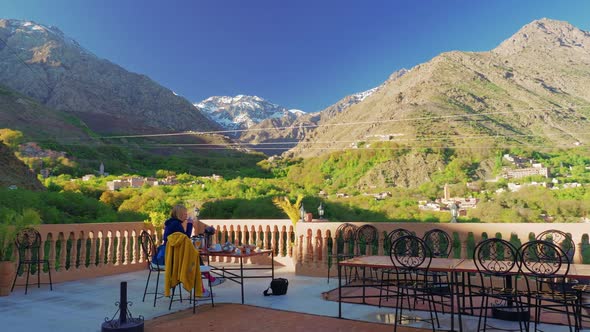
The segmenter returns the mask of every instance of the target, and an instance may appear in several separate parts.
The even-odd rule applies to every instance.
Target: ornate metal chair
[[[25,228],[17,233],[15,240],[16,248],[18,252],[19,260],[12,286],[11,291],[13,291],[21,268],[25,268],[27,273],[25,287],[25,294],[27,294],[28,290],[29,279],[32,267],[36,267],[35,273],[37,274],[37,285],[40,289],[40,275],[43,267],[47,264],[49,280],[50,290],[52,290],[51,268],[48,260],[42,257],[40,248],[42,244],[40,233],[35,228]]]
[[[382,269],[381,278],[380,292],[379,301],[379,307],[381,307],[383,296],[383,291],[386,291],[386,295],[385,298],[388,299],[390,291],[390,287],[396,285],[392,285],[391,281],[391,277],[396,274],[395,268],[393,269]],[[389,250],[391,250],[391,246],[398,238],[409,235],[413,235],[410,231],[402,228],[399,228],[389,232],[385,240],[387,246],[388,245]],[[391,254],[390,252],[387,254]]]
[[[356,256],[371,255],[375,253],[374,249],[378,244],[378,239],[379,235],[376,227],[370,224],[365,224],[357,229],[355,233],[354,239],[355,245],[355,252],[349,254],[347,258],[351,258]],[[370,276],[367,280],[375,281],[378,277],[377,272],[370,269]],[[356,279],[359,279],[361,277],[356,269],[355,274]],[[352,270],[348,278],[350,283],[352,280]],[[373,277],[373,272],[376,274]]]
[[[542,309],[551,311],[564,312],[567,316],[569,330],[577,329],[578,320],[576,316],[577,310],[577,296],[567,285],[567,276],[569,272],[570,262],[568,255],[561,247],[551,242],[539,240],[535,240],[524,244],[520,247],[519,252],[521,259],[521,268],[524,273],[528,292],[528,296],[530,300],[534,301],[535,317],[534,324],[534,331],[538,331],[537,326],[539,322]],[[543,286],[546,285],[546,280],[552,280],[552,287],[548,288]],[[574,313],[574,325],[572,325],[571,313]],[[531,287],[533,282],[535,287]]]
[[[165,266],[157,264],[153,259],[156,252],[156,247],[153,239],[149,233],[145,230],[140,234],[139,239],[145,258],[149,272],[144,291],[142,302],[145,302],[146,295],[154,295],[154,308],[156,305],[156,300],[164,296],[164,294],[158,291],[161,272],[165,272]],[[156,284],[153,292],[148,292],[151,275],[152,273],[156,273]],[[209,281],[209,288],[212,307],[214,303],[211,283]],[[209,266],[201,266],[201,274],[203,274],[210,271]],[[173,294],[170,299],[169,310],[173,301],[176,287],[173,290]],[[182,292],[180,289],[179,293],[180,301],[182,301]],[[194,312],[194,305],[193,310]]]
[[[427,277],[432,258],[430,250],[423,240],[413,235],[400,236],[391,244],[390,256],[391,260],[396,269],[394,269],[396,276],[395,282],[397,289],[395,293],[396,303],[396,311],[394,321],[394,331],[397,331],[397,325],[402,320],[404,307],[404,299],[406,299],[408,309],[415,308],[415,300],[420,299],[428,302],[432,331],[440,327],[439,321],[432,294],[432,286]],[[413,296],[414,301],[410,301]]]
[[[423,239],[425,243],[429,248],[433,258],[448,258],[452,249],[452,245],[451,238],[448,233],[440,229],[432,229],[424,234]],[[444,272],[429,272],[427,276],[429,277],[433,284],[433,293],[440,296],[442,308],[442,312],[445,313],[444,306],[445,302],[443,300],[448,299],[451,295],[451,285],[449,281],[450,279],[448,273]]]
[[[164,265],[159,265],[153,261],[153,259],[156,253],[156,248],[153,240],[151,236],[148,232],[144,230],[140,235],[139,239],[149,272],[146,282],[145,288],[142,301],[145,302],[146,295],[154,295],[153,305],[155,308],[157,299],[163,297],[163,293],[159,292],[158,293],[160,277],[160,273],[165,271]],[[148,288],[150,281],[151,276],[152,272],[156,274],[156,284],[153,292],[148,292]]]
[[[512,314],[516,312],[520,331],[528,331],[528,307],[522,299],[527,297],[518,290],[517,283],[511,279],[519,274],[518,253],[516,248],[511,244],[503,239],[493,238],[482,241],[475,247],[473,259],[478,272],[480,285],[471,285],[470,290],[471,296],[478,296],[482,298],[477,330],[479,331],[482,325],[482,317],[484,332],[488,326],[487,317],[490,310],[495,314],[506,313]],[[491,305],[490,301],[495,301]]]
[[[561,248],[567,258],[568,258],[569,262],[573,262],[575,254],[575,244],[573,240],[570,235],[562,231],[554,229],[544,231],[536,236],[536,240],[540,240],[550,242]],[[572,287],[578,284],[583,283],[587,283],[587,280],[582,281],[575,279],[568,278],[564,281],[566,290],[573,292]],[[549,279],[544,281],[552,288],[558,287]]]
[[[356,231],[358,227],[352,224],[348,223],[344,223],[337,228],[336,233],[336,240],[334,244],[332,241],[331,251],[328,252],[328,284],[330,279],[330,271],[333,264],[332,264],[335,258],[337,265],[339,261],[349,258],[351,258],[354,253],[354,244],[356,235]]]

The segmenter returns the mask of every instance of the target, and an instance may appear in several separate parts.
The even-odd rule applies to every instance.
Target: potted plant
[[[10,290],[14,276],[16,272],[14,258],[14,241],[17,233],[24,228],[39,224],[41,220],[39,213],[32,209],[24,209],[22,213],[18,213],[12,209],[0,208],[0,296],[6,296],[10,294]]]

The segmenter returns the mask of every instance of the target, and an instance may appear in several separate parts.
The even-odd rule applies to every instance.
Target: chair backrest
[[[142,250],[149,265],[151,262],[153,257],[156,253],[156,249],[155,244],[152,237],[151,236],[146,230],[142,231],[139,237],[140,245],[141,243]]]
[[[526,243],[521,246],[519,250],[521,264],[523,272],[524,272],[531,276],[541,278],[564,277],[569,273],[570,261],[565,252],[556,244],[548,241],[535,240]]]
[[[562,231],[554,229],[550,229],[543,232],[536,236],[536,240],[540,240],[554,243],[556,245],[562,249],[562,250],[568,258],[571,263],[574,259],[575,251],[575,244],[573,240],[570,235]]]
[[[38,255],[41,245],[41,235],[36,229],[32,228],[24,228],[17,233],[15,239],[15,244],[19,253],[19,260],[26,260],[26,252],[30,250],[32,257],[39,258]]]
[[[392,243],[399,238],[403,236],[409,235],[413,235],[412,234],[409,230],[401,228],[397,228],[399,229],[395,229],[392,231],[387,235],[387,239]]]
[[[496,238],[491,238],[481,242],[475,247],[473,259],[480,276],[486,275],[501,276],[518,273],[519,269],[518,263],[518,253],[516,248],[510,243],[504,240]]]
[[[370,252],[371,252],[373,245],[378,239],[378,231],[376,227],[370,224],[365,224],[357,229],[355,237],[356,239],[356,244],[358,252],[361,255],[366,253],[366,248],[368,247]]]
[[[448,258],[452,249],[451,239],[448,233],[440,229],[432,229],[424,234],[423,239],[426,244],[429,248],[434,258],[435,257],[444,258]]]
[[[428,247],[423,240],[416,236],[412,235],[406,235],[400,237],[393,242],[390,249],[390,258],[394,266],[408,271],[418,270],[418,269],[427,271],[432,259],[432,256]]]
[[[358,227],[352,224],[348,223],[344,223],[337,228],[336,233],[337,238],[340,238],[345,242],[353,241],[355,239],[356,231]]]

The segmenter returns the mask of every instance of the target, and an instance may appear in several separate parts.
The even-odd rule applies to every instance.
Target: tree
[[[22,143],[23,138],[23,134],[19,131],[6,128],[2,128],[4,129],[0,129],[0,141],[2,141],[8,146],[12,149],[15,150],[18,146],[18,145]]]

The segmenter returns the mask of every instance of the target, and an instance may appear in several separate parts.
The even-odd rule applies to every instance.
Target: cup
[[[251,250],[248,246],[245,250],[245,254],[249,255],[251,252]]]

